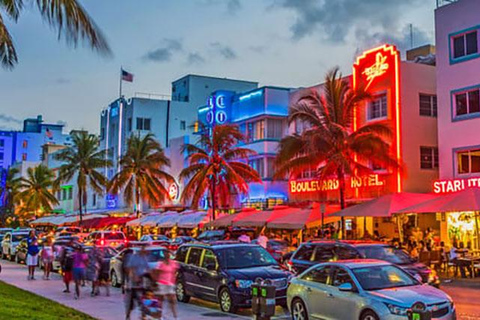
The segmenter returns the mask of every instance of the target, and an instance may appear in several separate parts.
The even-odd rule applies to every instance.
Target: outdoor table
[[[457,249],[454,251],[462,257],[466,257],[464,256],[468,253],[468,249]]]
[[[465,265],[469,265],[471,277],[474,278],[475,278],[475,270],[474,266],[476,262],[477,263],[480,262],[480,257],[467,256],[469,257],[465,257],[457,258],[457,263],[462,263]]]

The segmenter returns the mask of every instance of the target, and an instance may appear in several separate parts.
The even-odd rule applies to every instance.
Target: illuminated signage
[[[117,197],[116,195],[108,194],[106,196],[106,204],[107,208],[112,209],[117,207]]]
[[[203,113],[203,116],[198,116],[206,122],[206,124],[212,126],[216,124],[223,124],[227,122],[229,118],[228,114],[230,113],[229,106],[229,102],[231,97],[233,93],[226,91],[216,91],[208,98],[207,102],[207,106],[203,107],[199,109],[199,115]]]
[[[437,194],[448,193],[456,192],[464,190],[468,188],[480,187],[480,177],[475,178],[463,179],[439,180],[434,182],[433,185],[433,192]]]
[[[367,83],[366,88],[370,86],[374,79],[384,74],[385,74],[389,67],[389,63],[386,63],[388,57],[383,55],[381,52],[377,52],[375,60],[376,59],[374,64],[369,67],[365,68],[362,74],[366,76]]]
[[[289,183],[290,184],[289,189],[291,194],[300,193],[324,192],[327,191],[335,191],[339,189],[339,181],[336,179],[326,179],[324,180],[290,180]],[[348,186],[353,189],[371,187],[382,187],[385,183],[378,174],[371,174],[366,176],[358,177],[351,177],[347,183]]]
[[[170,199],[171,200],[173,201],[178,200],[180,194],[179,191],[179,187],[177,183],[173,182],[174,183],[171,183],[168,190]]]
[[[263,91],[264,90],[260,90],[256,91],[243,95],[239,97],[239,101],[243,101],[248,99],[253,98],[253,97],[262,95]]]

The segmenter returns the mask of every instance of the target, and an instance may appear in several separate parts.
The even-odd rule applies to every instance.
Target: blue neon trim
[[[452,43],[453,37],[455,37],[459,35],[469,33],[467,32],[477,30],[477,50],[479,50],[479,43],[478,39],[480,32],[480,25],[477,25],[472,27],[455,32],[448,35],[449,57],[449,59],[450,65],[459,63],[478,58],[480,57],[480,52],[478,52],[474,54],[466,55],[458,58],[454,58],[452,53]]]
[[[239,99],[238,97],[239,101],[243,101],[249,99],[253,97],[262,95],[263,93],[263,89],[261,89],[256,91],[240,96]]]

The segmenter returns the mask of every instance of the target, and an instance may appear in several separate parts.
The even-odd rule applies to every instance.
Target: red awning
[[[454,193],[441,195],[437,195],[435,198],[413,205],[405,207],[398,211],[398,213],[412,213],[435,212],[445,212],[468,211],[480,211],[480,188],[470,188]]]
[[[254,208],[244,208],[238,213],[224,216],[208,223],[204,226],[209,227],[225,227],[232,226],[234,222],[238,221],[251,215],[260,212]]]
[[[96,218],[84,221],[82,223],[81,227],[86,228],[91,228],[100,229],[105,228],[112,225],[123,225],[127,223],[129,221],[135,219],[131,217],[104,217],[102,218]]]
[[[241,218],[233,222],[232,226],[243,227],[263,227],[269,222],[287,215],[294,213],[298,213],[301,209],[297,208],[294,208],[286,206],[277,206],[270,210],[260,211]]]
[[[283,215],[277,218],[271,217],[269,222],[267,224],[267,228],[288,229],[301,229],[305,227],[311,227],[320,226],[322,223],[322,216],[321,209],[319,204],[314,204],[312,208],[308,208],[299,210],[295,208],[290,214]],[[326,206],[324,216],[324,222],[325,224],[333,222],[340,219],[337,217],[333,217],[332,214],[340,209],[338,205],[334,206]]]
[[[392,214],[397,213],[404,208],[425,202],[426,201],[438,197],[432,194],[410,193],[394,193],[392,194],[388,194],[367,202],[347,208],[333,214],[333,216],[344,217],[390,217]]]

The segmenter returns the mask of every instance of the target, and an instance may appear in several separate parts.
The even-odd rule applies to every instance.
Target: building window
[[[23,140],[22,146],[24,147],[22,148],[27,148],[28,146],[28,141],[27,140]]]
[[[2,152],[0,152],[0,161],[3,161],[4,159],[4,153]]]
[[[73,188],[69,188],[68,191],[68,200],[72,200],[73,198]]]
[[[267,167],[266,178],[271,179],[273,178],[275,171],[274,163],[275,159],[276,158],[271,157],[267,157]]]
[[[453,58],[456,59],[476,54],[478,53],[478,49],[477,30],[466,32],[465,33],[458,35],[452,37],[453,53]]]
[[[96,206],[96,202],[97,198],[95,192],[92,196],[92,206]]]
[[[439,167],[439,163],[438,148],[436,147],[422,147],[424,146],[420,147],[420,165],[421,169],[434,169]]]
[[[132,119],[130,116],[127,120],[127,127],[129,132],[132,131]]]
[[[387,118],[387,97],[386,93],[381,95],[377,96],[374,100],[369,103],[368,108],[368,120],[384,119]]]
[[[457,152],[457,163],[458,173],[461,174],[476,173],[480,173],[480,149],[475,149],[473,150],[466,150]]]
[[[461,116],[469,114],[476,114],[480,113],[480,102],[479,89],[477,88],[472,90],[460,92],[454,94],[455,108],[455,112],[456,116]]]
[[[56,197],[58,201],[62,201],[61,195],[62,197],[62,191],[58,190],[60,191],[57,191],[57,193]]]
[[[249,142],[253,142],[264,139],[265,137],[265,120],[258,120],[256,121],[250,122],[246,124],[246,141]]]
[[[62,199],[63,201],[67,200],[67,189],[63,188],[65,189],[62,189]]]
[[[22,153],[22,161],[26,161],[27,159],[27,153]]]
[[[435,95],[421,94],[419,96],[419,115],[424,116],[437,117],[437,96]]]
[[[257,171],[260,177],[264,177],[265,175],[264,166],[264,162],[263,158],[256,158],[258,159],[253,159],[249,161],[249,166],[253,168],[253,169]]]
[[[182,121],[184,120],[180,121],[180,130],[181,130],[185,131],[186,129],[186,121]]]
[[[284,135],[286,124],[285,120],[279,119],[267,119],[267,138],[272,139],[282,139]]]
[[[4,139],[0,139],[0,147],[2,147],[3,149],[4,145]]]
[[[149,118],[137,118],[136,128],[137,130],[141,130],[150,131],[151,129],[151,119]]]

